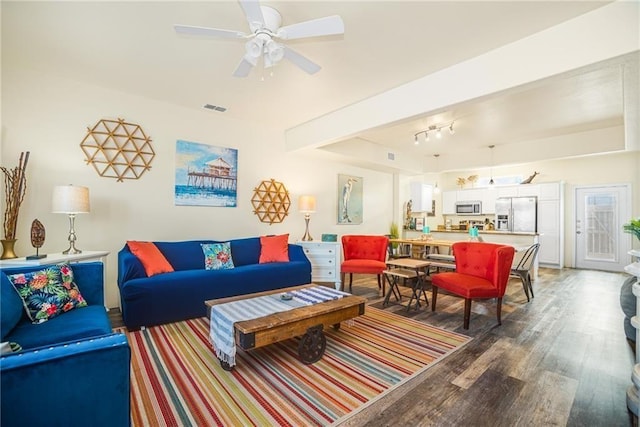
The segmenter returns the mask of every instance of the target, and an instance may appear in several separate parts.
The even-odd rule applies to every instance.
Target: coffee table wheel
[[[332,325],[334,329],[334,330],[338,331],[339,330],[341,325],[340,323],[337,323]]]
[[[298,351],[300,359],[304,364],[313,364],[322,358],[326,348],[326,339],[323,333],[323,325],[318,325],[308,329],[299,342]]]
[[[223,370],[231,372],[229,371],[231,371],[235,368],[229,364],[229,363],[219,359],[220,364],[223,369]]]

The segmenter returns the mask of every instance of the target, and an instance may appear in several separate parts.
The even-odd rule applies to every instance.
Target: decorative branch
[[[5,239],[10,240],[15,239],[19,209],[25,195],[27,186],[25,173],[29,157],[30,152],[24,152],[20,154],[18,166],[10,169],[5,167],[0,168],[4,175],[5,197],[6,206],[4,214],[4,219],[3,226]]]

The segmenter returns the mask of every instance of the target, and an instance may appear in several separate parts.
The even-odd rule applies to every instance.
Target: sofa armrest
[[[309,263],[310,265],[310,262],[307,257],[302,246],[295,244],[289,244],[288,246],[288,250],[289,260],[292,261],[305,261]]]
[[[121,333],[113,333],[96,338],[44,347],[7,355],[0,358],[1,403],[1,425],[26,425],[30,426],[71,425],[80,422],[96,426],[130,425],[130,350],[126,336]]]
[[[117,285],[121,288],[123,284],[132,279],[147,277],[144,267],[138,258],[132,253],[130,251],[126,244],[125,247],[118,252],[118,270]]]

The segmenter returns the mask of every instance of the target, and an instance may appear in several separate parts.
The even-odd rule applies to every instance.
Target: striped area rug
[[[231,372],[222,370],[209,341],[209,321],[203,318],[148,328],[128,334],[131,351],[131,417],[133,426],[269,426],[273,425],[292,426],[328,425],[378,397],[467,343],[470,337],[450,332],[368,306],[364,315],[343,324],[340,330],[326,329],[327,347],[322,359],[312,365],[305,365],[298,360],[297,352],[298,338],[249,351],[237,350],[237,367]]]

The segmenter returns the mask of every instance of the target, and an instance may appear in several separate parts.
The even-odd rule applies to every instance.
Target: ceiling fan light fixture
[[[258,38],[253,39],[248,41],[245,45],[247,56],[251,57],[257,60],[261,56],[263,48],[263,40]]]
[[[265,46],[265,53],[269,58],[273,65],[278,62],[284,58],[284,50],[283,46],[272,40],[268,40]]]

